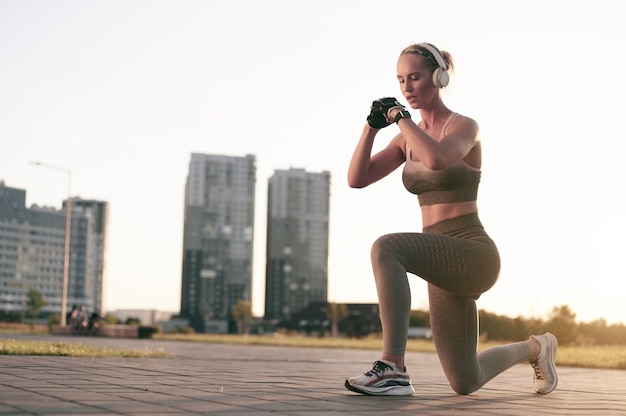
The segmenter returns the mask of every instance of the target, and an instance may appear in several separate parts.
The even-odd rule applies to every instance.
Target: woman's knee
[[[389,258],[394,256],[393,243],[392,245],[393,236],[392,234],[388,234],[380,237],[373,242],[371,249],[371,255],[372,263],[376,264],[381,262],[383,260],[388,260]]]
[[[448,376],[448,380],[451,387],[457,394],[462,395],[468,395],[478,390],[481,386],[469,380],[461,374],[457,376]]]

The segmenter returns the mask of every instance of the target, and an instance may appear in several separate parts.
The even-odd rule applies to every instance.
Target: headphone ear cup
[[[442,88],[447,86],[449,82],[449,75],[448,71],[439,67],[434,70],[432,75],[433,77],[432,81],[435,87]]]

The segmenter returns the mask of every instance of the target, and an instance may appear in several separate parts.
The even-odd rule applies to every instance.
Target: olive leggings
[[[478,318],[475,300],[496,283],[500,269],[500,259],[496,245],[486,233],[476,213],[440,222],[424,229],[422,233],[398,233],[381,236],[373,245],[371,254],[380,307],[380,316],[383,332],[383,353],[404,356],[406,345],[411,305],[411,297],[407,272],[419,276],[428,282],[431,325],[434,343],[444,371],[453,390],[460,394],[468,394],[477,390],[501,372],[529,358],[529,350],[525,341],[492,348],[477,354],[478,328]]]

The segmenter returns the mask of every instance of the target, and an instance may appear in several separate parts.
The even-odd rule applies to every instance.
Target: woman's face
[[[401,90],[404,96],[411,108],[416,109],[427,107],[438,94],[438,89],[433,85],[432,78],[432,69],[425,64],[425,58],[419,55],[412,53],[407,53],[400,56],[397,65],[397,76]]]

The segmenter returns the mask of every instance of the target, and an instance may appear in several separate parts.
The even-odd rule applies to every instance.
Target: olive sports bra
[[[418,196],[420,206],[460,202],[473,201],[477,199],[478,186],[480,181],[481,171],[468,165],[466,162],[462,161],[450,167],[440,170],[431,170],[425,167],[423,163],[412,160],[412,153],[407,143],[406,150],[406,161],[402,175],[403,184],[408,191]],[[440,138],[445,136],[448,126],[461,115],[452,113],[442,128]]]

